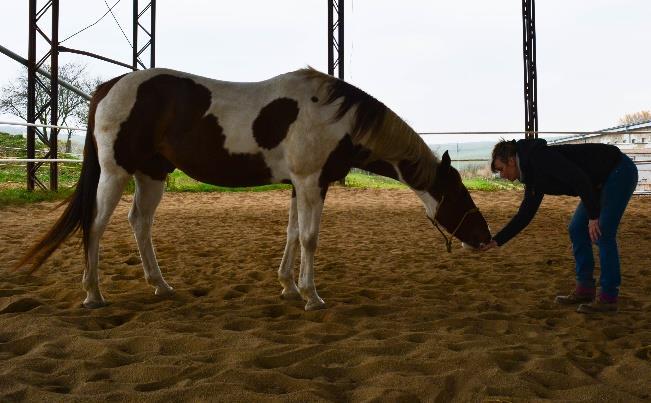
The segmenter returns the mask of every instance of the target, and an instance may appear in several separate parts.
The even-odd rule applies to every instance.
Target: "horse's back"
[[[300,71],[288,73],[260,82],[232,82],[216,80],[171,70],[158,68],[128,73],[117,82],[97,107],[95,135],[101,159],[110,164],[114,162],[132,175],[137,169],[159,180],[176,167],[201,181],[226,186],[247,186],[286,181],[290,179],[290,164],[304,169],[309,163],[308,148],[313,146],[314,126],[322,126],[324,120],[318,112],[318,83],[306,78]],[[318,166],[323,158],[312,158]],[[288,160],[288,147],[294,159]]]

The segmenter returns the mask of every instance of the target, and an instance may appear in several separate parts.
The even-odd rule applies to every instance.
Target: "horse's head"
[[[434,182],[428,191],[435,201],[435,208],[428,212],[428,216],[433,223],[437,223],[443,227],[453,236],[472,248],[478,248],[481,243],[488,243],[491,239],[491,234],[487,223],[483,216],[476,206],[467,189],[462,182],[459,172],[452,166],[447,150],[443,155],[437,170]]]

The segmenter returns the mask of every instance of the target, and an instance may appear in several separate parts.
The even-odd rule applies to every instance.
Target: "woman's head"
[[[517,145],[515,140],[507,141],[503,139],[495,145],[492,152],[491,167],[492,171],[500,174],[500,177],[508,180],[513,181],[520,178],[520,172],[518,166],[516,157]]]

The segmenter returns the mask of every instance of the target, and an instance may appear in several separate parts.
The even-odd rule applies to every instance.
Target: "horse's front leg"
[[[301,257],[300,272],[298,284],[298,288],[301,295],[306,302],[305,310],[313,310],[325,308],[325,303],[317,293],[314,281],[314,257],[317,246],[320,221],[324,203],[322,196],[322,192],[318,182],[318,176],[314,175],[294,182],[297,196],[299,239],[301,247]]]
[[[285,299],[302,299],[294,280],[293,266],[295,255],[299,245],[299,235],[298,218],[296,193],[293,189],[289,212],[289,217],[287,229],[287,240],[282,260],[278,272],[278,279],[283,288],[280,296]]]

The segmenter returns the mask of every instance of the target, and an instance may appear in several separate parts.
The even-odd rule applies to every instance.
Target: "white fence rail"
[[[0,163],[46,163],[56,162],[61,163],[83,163],[83,160],[79,159],[52,159],[36,158],[32,159],[24,158],[7,158],[5,159],[0,159]]]
[[[630,154],[638,167],[640,174],[640,180],[635,194],[651,194],[651,149],[648,155],[645,151]],[[422,132],[417,134],[423,136],[450,135],[514,135],[527,133],[523,131],[459,131],[455,132]],[[0,164],[31,163],[82,163],[83,159],[75,159],[19,158],[6,158],[0,160]],[[80,131],[86,132],[87,128],[82,128],[65,126],[47,125],[26,123],[22,122],[0,121],[1,125],[53,128],[56,129]],[[604,133],[613,133],[609,131],[586,132],[584,131],[539,131],[538,134],[575,135],[592,135]],[[458,159],[452,160],[458,162],[488,162],[488,159],[474,159]],[[651,134],[651,131],[636,131],[636,133],[647,133]],[[623,149],[621,150],[626,153],[629,150]]]
[[[34,127],[38,127],[51,128],[67,130],[84,131],[84,133],[87,129],[86,128],[82,128],[63,126],[48,125],[19,122],[4,121],[0,121],[0,124],[7,125],[17,126]]]

